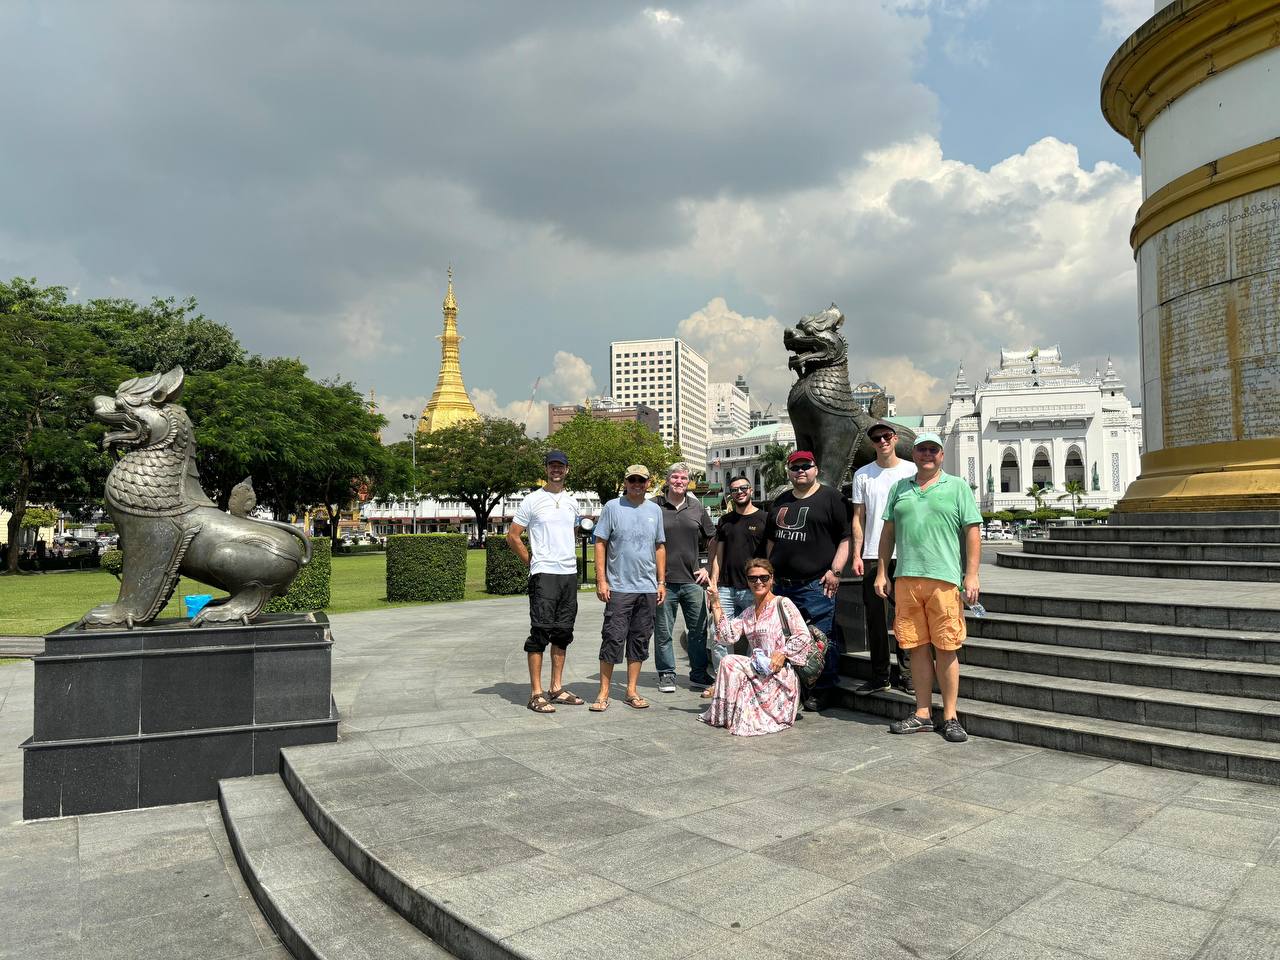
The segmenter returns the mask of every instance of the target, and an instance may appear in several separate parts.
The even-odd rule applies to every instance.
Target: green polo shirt
[[[982,522],[972,490],[959,478],[942,472],[926,489],[921,490],[915,477],[900,480],[889,494],[882,520],[894,522],[897,559],[895,575],[931,578],[962,586],[961,539],[965,528]]]

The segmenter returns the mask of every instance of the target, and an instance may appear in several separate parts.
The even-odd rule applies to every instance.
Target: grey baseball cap
[[[866,434],[869,438],[876,429],[886,429],[896,434],[898,426],[886,420],[880,419],[873,422],[865,431]]]

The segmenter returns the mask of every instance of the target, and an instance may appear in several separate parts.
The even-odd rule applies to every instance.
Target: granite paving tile
[[[1166,769],[1122,763],[1117,763],[1085,778],[1075,784],[1080,787],[1128,796],[1138,799],[1164,803],[1192,789],[1203,779],[1199,776]]]
[[[262,950],[261,945],[248,918],[235,901],[222,901],[214,903],[190,903],[169,911],[117,922],[84,927],[81,936],[83,956],[95,960],[134,960],[137,956],[162,957],[166,960],[219,960]]]
[[[616,901],[571,915],[558,922],[533,928],[507,938],[504,942],[514,949],[543,960],[578,960],[584,955],[584,945],[589,944],[590,955],[625,960],[651,960],[658,957],[680,957],[704,947],[721,935],[704,921],[636,894],[631,894]]]
[[[889,803],[861,815],[860,819],[872,826],[910,836],[931,843],[940,842],[999,816],[1001,812],[993,808],[965,803],[928,794],[923,794]]]
[[[1116,837],[1078,828],[1070,824],[1010,814],[971,829],[949,841],[952,845],[1024,866],[1047,871],[1062,876],[1071,874],[1084,864],[1091,861],[1116,842]]]
[[[934,905],[921,905],[857,885],[846,885],[826,895],[813,899],[762,924],[751,931],[755,937],[789,944],[791,949],[811,960],[943,960],[983,933],[983,928],[956,917],[947,917],[946,923],[938,923]]]
[[[1025,777],[1031,777],[1066,784],[1073,784],[1113,766],[1116,762],[1053,750],[1044,750],[1023,758],[1015,759],[1002,766],[1002,772]]]
[[[758,854],[784,865],[792,866],[844,882],[848,882],[910,857],[929,847],[928,843],[892,831],[878,829],[857,818],[851,818],[758,848]]]
[[[1131,838],[1122,839],[1091,862],[1075,872],[1074,879],[1122,891],[1137,891],[1149,897],[1207,910],[1220,910],[1233,901],[1235,892],[1241,888],[1252,868],[1246,864],[1191,850],[1185,850],[1149,843]]]
[[[149,870],[132,870],[126,873],[101,875],[90,881],[82,882],[80,888],[80,910],[83,922],[88,925],[104,924],[135,917],[142,917],[177,908],[183,904],[203,901],[214,902],[238,899],[239,893],[226,864],[209,843],[210,857],[201,860],[168,865]]]
[[[1273,823],[1280,822],[1280,789],[1274,786],[1212,777],[1206,777],[1199,780],[1188,790],[1178,795],[1172,802],[1179,806],[1184,806]]]
[[[590,798],[574,802],[566,802],[562,799],[534,805],[516,803],[510,806],[484,811],[482,815],[486,822],[544,851],[553,852],[577,845],[589,838],[610,837],[654,822],[654,817],[605,800]]]
[[[1038,943],[1008,935],[991,929],[956,954],[954,960],[1081,960],[1083,955],[1057,947]]]
[[[685,829],[716,840],[742,850],[754,850],[831,824],[836,812],[831,809],[817,806],[811,809],[800,809],[787,805],[785,817],[770,817],[761,821],[761,803],[755,798],[699,812],[675,819],[672,823]]]
[[[1280,868],[1267,866],[1256,866],[1249,871],[1222,908],[1225,913],[1269,923],[1280,923]]]
[[[1059,786],[1049,781],[1006,773],[1002,768],[978,770],[958,780],[951,781],[932,790],[934,795],[1009,812],[1015,811],[1049,797]]]
[[[1229,859],[1253,863],[1260,861],[1280,834],[1280,822],[1269,822],[1171,804],[1155,814],[1133,832],[1134,839],[1206,853]]]
[[[542,856],[425,885],[422,889],[445,906],[467,918],[469,924],[499,939],[622,897],[630,893],[624,887],[594,875],[579,873],[573,863],[555,855]]]
[[[1021,815],[1062,822],[1068,822],[1085,829],[1124,836],[1148,820],[1161,809],[1161,804],[1113,793],[1090,789],[1077,785],[1059,785],[1048,798],[1029,805],[1020,810]]]
[[[926,792],[972,774],[973,768],[955,762],[949,759],[939,759],[933,753],[873,766],[857,772],[861,777],[888,785],[906,788],[914,792]],[[915,734],[916,739],[930,735]]]
[[[1209,912],[1067,879],[1057,887],[1008,916],[996,927],[999,931],[1101,960],[1112,957],[1149,958],[1153,960],[1174,960],[1193,956],[1217,919]]]
[[[1280,960],[1280,924],[1272,924],[1236,917],[1229,917],[1221,920],[1207,936],[1201,949],[1196,955],[1196,960]]]
[[[543,851],[489,825],[471,825],[447,832],[436,833],[381,844],[371,848],[370,853],[414,888],[449,878],[500,865],[517,862],[541,855]]]
[[[740,853],[734,858],[651,887],[646,892],[646,896],[697,916],[727,929],[748,929],[770,918],[841,886],[841,882],[803,869],[786,865],[754,853]]]
[[[590,872],[635,891],[642,891],[657,884],[733,858],[741,854],[739,849],[682,828],[672,823],[655,822],[602,839],[582,842],[562,852],[563,857],[576,865],[578,869]]]
[[[954,916],[980,927],[989,927],[1023,904],[1046,892],[1061,881],[1056,876],[944,844],[928,848],[908,858],[856,879],[853,883],[891,897],[908,897],[916,904],[944,904],[947,917]]]
[[[344,830],[367,846],[452,830],[474,820],[478,814],[475,808],[426,793],[409,799],[386,804],[375,804],[343,811],[337,818]]]

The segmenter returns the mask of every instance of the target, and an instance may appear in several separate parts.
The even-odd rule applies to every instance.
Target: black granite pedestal
[[[185,621],[162,621],[134,630],[64,628],[45,636],[45,653],[34,658],[34,733],[24,744],[24,819],[111,811],[216,798],[218,780],[276,771],[281,747],[336,741],[338,716],[331,694],[331,634],[326,616],[316,615],[268,615],[251,625],[189,627]]]

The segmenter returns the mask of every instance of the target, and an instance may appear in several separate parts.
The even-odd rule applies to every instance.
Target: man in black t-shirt
[[[804,708],[811,711],[824,706],[829,690],[836,685],[842,645],[834,624],[835,600],[841,573],[847,561],[852,514],[850,505],[837,490],[822,485],[817,478],[817,464],[811,451],[795,451],[788,458],[787,463],[792,489],[779,495],[770,507],[765,533],[767,554],[775,569],[775,594],[791,598],[808,623],[822,631],[830,639],[824,669],[813,689],[804,691]]]
[[[745,577],[745,564],[748,560],[765,556],[764,538],[767,515],[752,503],[752,486],[744,476],[729,480],[728,493],[732,509],[719,519],[710,559],[711,587],[717,591],[723,611],[730,619],[740,614],[753,604]]]

